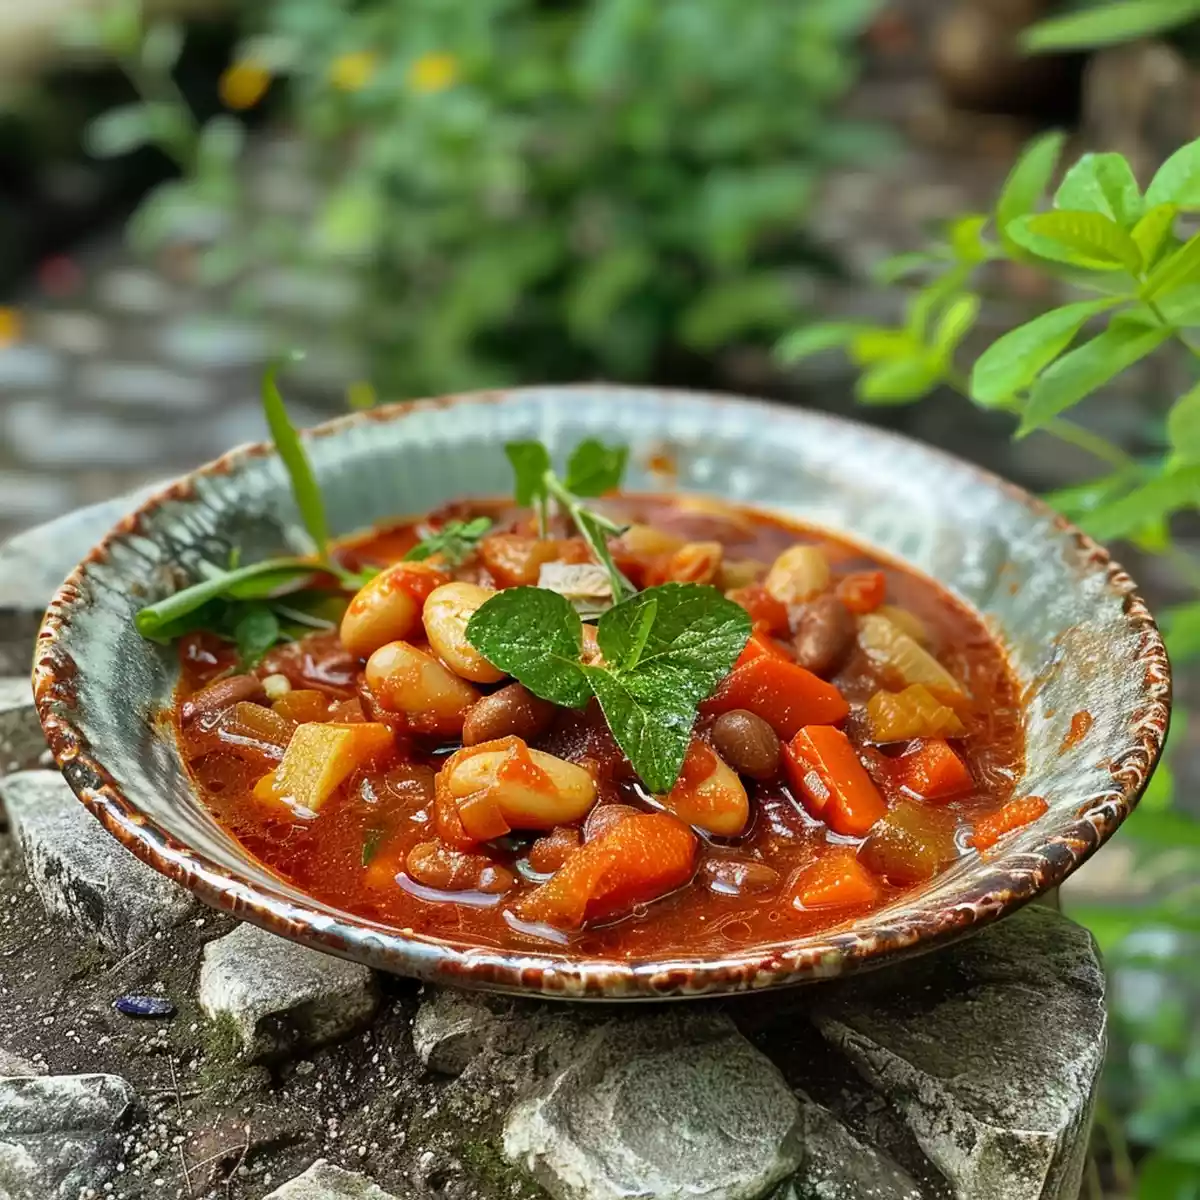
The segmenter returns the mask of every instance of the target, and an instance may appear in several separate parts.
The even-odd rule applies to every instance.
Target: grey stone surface
[[[504,1150],[510,1160],[524,1167],[556,1200],[625,1200],[629,1195],[664,1200],[753,1200],[794,1170],[800,1160],[802,1126],[799,1102],[771,1062],[747,1042],[728,1018],[708,1011],[670,1011],[644,1015],[632,1013],[598,1025],[579,1038],[569,1063],[511,1111],[504,1127]]]
[[[85,1187],[101,1192],[117,1150],[117,1134],[136,1097],[131,1086],[117,1075],[86,1074],[32,1078],[0,1078],[0,1195],[6,1200],[77,1200]]]
[[[46,1070],[28,1059],[0,1048],[0,1077],[13,1077],[36,1076],[45,1074]]]
[[[33,702],[31,683],[28,677],[18,676],[13,678],[0,677],[0,774],[31,768],[36,765],[46,746]]]
[[[421,1063],[434,1072],[458,1075],[483,1051],[490,1041],[499,1034],[503,1016],[482,996],[445,989],[426,988],[421,1005],[414,1019],[412,1031],[414,1049]]]
[[[854,985],[840,985],[816,1002],[810,1013],[817,1029],[901,1119],[922,1153],[963,1200],[1074,1200],[1078,1195],[1095,1092],[1104,1058],[1106,1022],[1104,975],[1090,934],[1049,909],[1032,907],[940,954]]]
[[[401,1200],[393,1194],[386,1192],[362,1174],[345,1170],[320,1158],[300,1175],[271,1192],[263,1200]]]
[[[209,1018],[231,1020],[248,1055],[255,1058],[277,1056],[334,1041],[353,1032],[374,1014],[380,999],[375,977],[368,968],[295,944],[250,924],[241,924],[235,931],[206,945],[201,966],[198,999]]]
[[[64,920],[80,936],[95,940],[113,952],[128,953],[167,931],[194,912],[198,903],[192,895],[134,857],[89,814],[57,771],[24,771],[0,780],[0,793],[18,841],[30,880],[48,912]]]

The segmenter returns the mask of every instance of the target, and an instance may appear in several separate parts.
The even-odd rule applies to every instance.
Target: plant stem
[[[1049,433],[1091,454],[1095,457],[1117,468],[1126,468],[1137,465],[1135,459],[1109,440],[1065,418],[1051,418],[1043,428]]]

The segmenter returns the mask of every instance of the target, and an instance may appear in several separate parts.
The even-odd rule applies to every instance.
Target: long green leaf
[[[1019,437],[1039,428],[1053,417],[1071,407],[1161,345],[1172,334],[1166,327],[1148,328],[1144,326],[1114,322],[1101,334],[1064,356],[1042,374],[1035,384],[1017,433]]]
[[[1049,185],[1060,156],[1066,135],[1056,131],[1042,134],[1029,142],[1011,171],[1004,184],[995,208],[995,223],[1004,241],[1009,241],[1006,231],[1009,222],[1033,212]]]
[[[1122,537],[1135,533],[1138,529],[1187,507],[1195,506],[1200,499],[1200,466],[1191,465],[1160,475],[1120,499],[1098,509],[1087,518],[1084,526],[1094,536],[1101,539]]]
[[[863,403],[878,405],[908,403],[923,397],[941,382],[942,371],[939,362],[929,354],[919,357],[878,363],[861,375],[856,385],[856,394]]]
[[[1157,265],[1147,278],[1140,292],[1142,299],[1150,301],[1169,293],[1196,280],[1196,276],[1200,273],[1200,234],[1197,234],[1172,254]]]
[[[1161,204],[1147,210],[1131,231],[1131,236],[1141,252],[1143,269],[1148,269],[1154,266],[1171,237],[1179,210],[1175,204]]]
[[[1141,269],[1141,253],[1129,234],[1110,218],[1096,212],[1056,211],[1019,218],[1008,226],[1009,236],[1021,246],[1035,254],[1051,260],[1092,269],[1107,270],[1122,268],[1134,274]]]
[[[295,428],[291,425],[277,382],[278,366],[273,364],[264,373],[261,390],[263,411],[276,449],[288,473],[294,498],[306,529],[315,544],[318,555],[326,558],[329,538],[324,503],[306,452]]]
[[[788,365],[818,353],[848,345],[864,328],[861,324],[842,322],[838,323],[821,323],[803,327],[784,336],[777,344],[775,352],[779,362]]]
[[[1168,415],[1167,426],[1171,447],[1178,461],[1189,464],[1200,463],[1200,383],[1175,401]]]
[[[1124,228],[1131,228],[1141,216],[1142,199],[1136,179],[1127,160],[1118,153],[1084,154],[1068,171],[1054,197],[1054,207],[1061,210],[1090,211],[1106,216]]]
[[[1179,664],[1200,657],[1200,601],[1174,606],[1160,612],[1159,618],[1168,650],[1174,663]],[[1178,737],[1174,719],[1172,725],[1172,738]]]
[[[1146,191],[1145,200],[1147,208],[1169,203],[1186,210],[1200,209],[1200,139],[1186,144],[1169,157],[1158,170]]]
[[[1070,304],[1053,310],[1007,333],[991,345],[976,362],[972,372],[970,386],[971,398],[981,405],[992,406],[1003,404],[1030,385],[1042,371],[1071,343],[1087,320],[1119,302],[1112,298]]]
[[[976,323],[982,301],[978,295],[971,293],[964,293],[949,303],[943,312],[933,336],[933,347],[944,360],[949,360],[962,340]]]
[[[294,558],[276,558],[266,560],[230,571],[223,572],[180,591],[155,604],[144,607],[135,615],[135,626],[140,634],[149,638],[160,637],[163,629],[215,599],[236,593],[239,584],[265,576],[275,579],[277,584],[285,583],[289,575],[294,579],[310,576],[320,567],[310,559]]]
[[[1020,41],[1022,48],[1031,52],[1043,52],[1085,49],[1129,41],[1176,27],[1200,13],[1200,2],[1196,0],[1122,0],[1122,2],[1104,4],[1056,17],[1037,23],[1022,34]]]

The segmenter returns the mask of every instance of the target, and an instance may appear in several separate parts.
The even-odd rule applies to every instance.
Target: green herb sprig
[[[329,557],[328,525],[323,499],[302,440],[289,419],[277,382],[278,364],[271,364],[265,371],[260,391],[263,410],[274,444],[286,470],[298,510],[316,551],[311,556],[281,556],[240,567],[233,557],[226,569],[204,561],[198,568],[204,578],[158,602],[142,607],[135,616],[135,627],[143,637],[166,643],[195,630],[208,630],[237,644],[242,667],[254,666],[275,643],[292,637],[295,629],[331,628],[325,594],[298,596],[322,574],[333,575],[344,588],[357,588],[365,579],[347,571]]]
[[[508,442],[504,448],[515,474],[515,496],[518,504],[531,506],[536,514],[540,537],[547,537],[551,502],[556,503],[572,522],[608,575],[616,602],[634,593],[634,587],[615,565],[607,544],[608,536],[619,536],[625,528],[585,505],[583,499],[601,496],[619,486],[628,458],[628,448],[621,446],[608,446],[596,439],[585,439],[573,451],[568,461],[566,479],[560,478],[554,470],[548,449],[539,441]]]
[[[459,566],[473,553],[478,543],[492,527],[493,522],[487,517],[477,517],[467,522],[451,521],[413,547],[404,557],[404,561],[424,561],[435,555],[439,555],[449,567]]]
[[[630,596],[604,614],[597,625],[597,641],[603,662],[588,664],[582,660],[583,622],[566,598],[546,589],[526,587],[503,590],[480,607],[467,625],[466,639],[495,666],[511,675],[535,695],[565,707],[581,708],[595,695],[616,740],[646,787],[653,793],[666,794],[676,782],[684,761],[699,707],[729,671],[749,639],[752,624],[746,611],[710,586],[671,582]]]

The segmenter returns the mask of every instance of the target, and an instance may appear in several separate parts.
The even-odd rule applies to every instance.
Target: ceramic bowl
[[[220,561],[237,544],[245,561],[308,548],[282,467],[269,446],[242,447],[165,489],[112,530],[63,584],[46,615],[33,674],[39,714],[58,763],[83,804],[136,855],[217,907],[308,945],[392,971],[448,984],[574,999],[685,997],[796,984],[888,963],[979,929],[1059,883],[1099,847],[1130,812],[1153,771],[1168,724],[1170,672],[1159,632],[1132,582],[1106,552],[1030,495],[974,467],[912,441],[851,422],[740,398],[601,386],[525,388],[400,405],[338,419],[313,431],[309,444],[335,534],[344,535],[398,515],[421,512],[456,495],[504,494],[511,483],[501,444],[514,438],[541,438],[559,460],[582,436],[597,435],[633,448],[630,489],[663,489],[651,466],[672,462],[674,485],[773,509],[850,536],[924,571],[981,612],[1006,646],[1026,692],[1027,765],[1017,792],[1043,796],[1050,811],[985,856],[965,856],[928,886],[831,931],[716,958],[580,961],[556,952],[509,952],[440,940],[373,922],[312,899],[259,864],[217,824],[193,792],[173,742],[155,717],[171,698],[178,673],[173,652],[139,638],[132,621],[136,608],[169,592],[171,575],[204,555]],[[1067,738],[1074,714],[1092,717],[1086,737]]]

